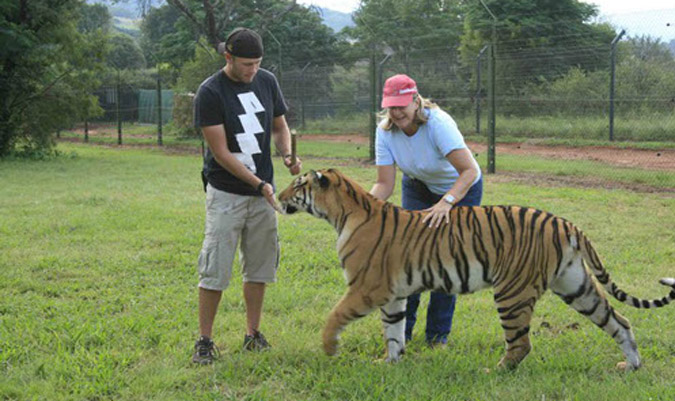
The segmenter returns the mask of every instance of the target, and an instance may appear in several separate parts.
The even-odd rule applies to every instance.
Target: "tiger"
[[[404,334],[406,299],[409,295],[427,290],[435,290],[453,294],[466,294],[490,287],[494,289],[494,301],[505,337],[505,353],[498,363],[498,368],[514,369],[528,355],[532,348],[529,336],[531,320],[536,302],[548,288],[573,309],[585,316],[614,339],[626,358],[616,366],[621,370],[640,369],[641,359],[629,321],[612,307],[605,295],[605,290],[620,301],[636,308],[663,307],[675,298],[675,278],[662,278],[660,283],[671,288],[671,292],[661,299],[645,300],[634,297],[621,290],[610,278],[593,246],[584,233],[569,221],[539,209],[517,206],[494,206],[454,207],[450,213],[450,222],[431,229],[423,220],[426,212],[407,210],[376,198],[338,170],[328,169],[309,172],[297,178],[278,195],[278,206],[284,215],[303,210],[332,224],[337,232],[337,252],[349,288],[329,314],[322,333],[323,350],[329,355],[336,354],[340,334],[348,324],[379,308],[386,342],[386,362],[397,362],[405,352]]]

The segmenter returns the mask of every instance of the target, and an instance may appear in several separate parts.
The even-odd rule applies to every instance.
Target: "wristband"
[[[448,194],[443,197],[443,199],[444,201],[449,204],[454,206],[454,204],[456,201],[455,197],[449,194]]]
[[[287,158],[291,158],[292,156],[291,154],[287,154],[281,157],[284,159]]]
[[[257,192],[261,194],[262,194],[262,191],[263,187],[268,183],[263,180],[263,181],[260,182],[257,187]]]

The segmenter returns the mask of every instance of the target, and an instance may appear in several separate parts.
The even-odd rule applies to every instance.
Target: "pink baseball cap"
[[[417,93],[416,81],[404,74],[398,74],[387,79],[384,85],[383,92],[383,96],[381,106],[382,108],[395,107],[405,107],[413,101],[413,95]]]

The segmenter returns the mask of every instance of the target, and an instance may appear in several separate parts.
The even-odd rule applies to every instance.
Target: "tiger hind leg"
[[[383,324],[385,339],[387,347],[387,353],[386,362],[397,362],[405,352],[405,328],[406,298],[402,299],[396,299],[384,305],[380,308],[381,312],[381,319]]]
[[[604,295],[603,291],[584,266],[582,259],[577,259],[567,266],[551,285],[551,289],[576,311],[588,318],[596,325],[612,337],[622,350],[627,361],[616,364],[618,368],[624,370],[637,370],[641,365],[640,357],[635,339],[629,321],[613,309]]]
[[[498,368],[514,369],[528,355],[532,348],[529,336],[530,324],[534,306],[537,299],[533,297],[519,301],[515,301],[509,297],[509,301],[499,300],[499,293],[496,289],[495,297],[502,328],[504,329],[506,344],[506,353],[498,363]]]

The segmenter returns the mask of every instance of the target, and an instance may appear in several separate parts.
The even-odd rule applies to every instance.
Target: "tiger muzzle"
[[[284,214],[292,214],[298,211],[298,208],[290,204],[286,201],[279,199],[278,205],[280,206],[280,211]]]
[[[291,205],[285,204],[287,205],[283,205],[283,209],[285,214],[292,214],[298,211],[299,210],[295,207]]]

